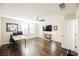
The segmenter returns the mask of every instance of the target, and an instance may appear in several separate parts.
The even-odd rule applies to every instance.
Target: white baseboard
[[[5,44],[8,44],[10,42],[4,42],[6,43],[1,43],[0,47],[1,46]]]

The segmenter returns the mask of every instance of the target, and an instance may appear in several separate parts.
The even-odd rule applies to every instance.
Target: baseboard
[[[9,43],[10,42],[4,42],[6,43],[1,43],[0,47],[1,46]]]
[[[1,43],[0,46],[1,48]]]

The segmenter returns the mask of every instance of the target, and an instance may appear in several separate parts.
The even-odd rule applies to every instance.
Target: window
[[[30,34],[31,34],[35,33],[34,29],[35,31],[34,26],[34,24],[30,24],[29,26],[29,30]]]
[[[29,24],[23,24],[22,26],[23,34],[25,35],[29,34],[28,28],[29,30],[28,25]]]

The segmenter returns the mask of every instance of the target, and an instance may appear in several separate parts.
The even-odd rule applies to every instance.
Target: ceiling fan
[[[37,17],[36,21],[45,21],[45,19],[39,19],[39,17]]]

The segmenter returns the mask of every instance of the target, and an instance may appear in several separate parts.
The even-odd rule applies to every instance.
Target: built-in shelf
[[[51,32],[49,31],[43,31],[43,36],[44,38],[49,40],[49,42],[52,38],[52,30]]]
[[[52,34],[52,31],[43,31],[43,34]]]

